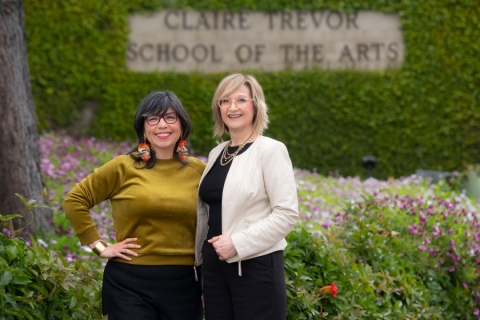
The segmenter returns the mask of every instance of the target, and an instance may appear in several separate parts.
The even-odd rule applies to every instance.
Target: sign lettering
[[[143,72],[160,71],[190,72],[194,71],[211,72],[232,71],[246,69],[259,69],[267,71],[276,71],[288,68],[296,70],[315,67],[329,69],[350,68],[367,70],[393,68],[400,68],[404,58],[404,46],[399,15],[368,11],[361,11],[354,13],[344,13],[336,11],[314,11],[256,12],[244,10],[239,12],[177,10],[173,9],[158,12],[152,15],[135,14],[130,17],[130,37],[127,47],[127,65],[131,70]]]

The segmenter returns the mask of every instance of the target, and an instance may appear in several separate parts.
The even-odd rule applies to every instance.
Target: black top
[[[201,183],[199,190],[199,195],[203,202],[207,203],[210,207],[208,219],[208,229],[207,240],[211,239],[211,238],[222,234],[222,200],[224,184],[229,170],[233,161],[233,160],[224,166],[219,163],[222,156],[223,150],[222,152],[218,157],[210,170]],[[253,142],[245,144],[244,148],[235,156],[238,157],[243,153],[251,146]],[[232,154],[237,150],[239,146],[232,147],[228,146],[228,153]]]

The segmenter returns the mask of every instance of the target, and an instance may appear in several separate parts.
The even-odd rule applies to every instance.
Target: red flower
[[[338,296],[336,296],[338,289],[338,288],[333,281],[332,284],[327,286],[325,286],[319,289],[322,293],[326,294],[330,294],[331,295],[335,298]]]

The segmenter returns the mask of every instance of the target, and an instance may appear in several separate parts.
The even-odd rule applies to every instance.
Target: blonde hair
[[[212,107],[214,122],[213,136],[220,138],[226,133],[229,133],[229,129],[222,120],[221,112],[217,102],[217,99],[227,97],[238,89],[243,85],[246,85],[250,90],[253,100],[256,112],[253,121],[253,130],[257,135],[261,135],[265,129],[267,129],[269,121],[267,113],[267,107],[264,96],[263,90],[256,78],[250,75],[237,74],[233,74],[226,77],[221,81],[216,90],[212,100]]]

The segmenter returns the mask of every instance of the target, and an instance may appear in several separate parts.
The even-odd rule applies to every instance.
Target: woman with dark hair
[[[102,296],[103,313],[111,320],[128,319],[202,319],[201,285],[198,280],[200,271],[194,263],[194,246],[197,192],[200,178],[206,165],[196,158],[185,156],[185,145],[191,129],[191,122],[181,103],[174,93],[166,91],[150,93],[140,104],[135,114],[134,125],[137,134],[139,147],[128,154],[116,157],[82,180],[67,196],[62,205],[82,245],[88,245],[98,256],[108,259],[104,273]],[[90,216],[89,209],[108,198],[111,202],[117,243],[109,245],[102,241]]]

